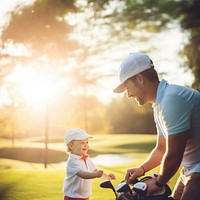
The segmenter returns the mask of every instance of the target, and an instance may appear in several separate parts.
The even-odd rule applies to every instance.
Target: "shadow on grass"
[[[45,155],[45,151],[44,149],[36,148],[19,148],[15,147],[17,148],[1,148],[0,151],[0,158],[5,158],[17,160],[27,162],[39,163],[43,163],[44,161]],[[56,163],[64,161],[66,161],[67,156],[65,152],[49,149],[48,152],[48,163]]]
[[[14,185],[15,184],[10,184],[8,185],[0,185],[0,199],[2,200],[6,200],[8,198],[8,194],[9,194],[13,191]]]
[[[30,148],[26,147],[24,148],[20,148],[14,147],[16,148],[0,148],[0,158],[5,158],[10,159],[27,162],[34,163],[44,163],[45,154],[45,150],[44,149],[36,148]],[[67,160],[68,156],[66,152],[58,151],[50,149],[48,151],[48,164],[62,162]],[[99,151],[89,150],[89,153],[91,157],[93,157],[97,155],[99,155]]]
[[[125,152],[126,153],[150,153],[155,146],[157,144],[154,142],[145,142],[147,143],[142,142],[140,143],[132,143],[120,145],[113,146],[111,147],[115,149],[115,152],[111,151],[109,151],[103,152],[104,155],[105,154],[121,154]],[[101,154],[102,152],[97,151],[95,150],[89,150],[89,153],[91,157],[94,157]]]
[[[139,143],[135,143],[120,145],[116,146],[116,148],[122,149],[126,149],[131,151],[129,152],[144,153],[149,153],[155,146],[156,145],[155,142],[143,142]]]
[[[1,148],[0,151],[0,158],[4,158],[17,160],[26,162],[35,163],[44,163],[45,154],[45,150],[41,148],[16,147],[14,148]],[[107,151],[106,153],[109,154],[121,154],[125,149],[126,153],[132,153],[134,153],[132,152],[139,153],[150,153],[153,148],[154,148],[155,144],[155,142],[143,142],[139,143],[132,143],[114,146],[114,148],[118,150],[115,153]],[[67,160],[68,155],[63,151],[59,151],[51,149],[48,149],[48,163],[57,163],[62,162]],[[89,150],[90,157],[94,157],[100,154],[102,154],[98,151],[94,150]]]

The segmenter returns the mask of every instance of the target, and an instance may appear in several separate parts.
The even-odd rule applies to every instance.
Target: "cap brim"
[[[115,93],[121,93],[125,91],[125,89],[123,83],[122,83],[112,91]]]
[[[83,140],[89,138],[94,138],[90,135],[85,135],[83,136],[78,137],[74,140]]]

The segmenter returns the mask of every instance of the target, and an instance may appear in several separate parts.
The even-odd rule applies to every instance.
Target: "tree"
[[[182,15],[182,19],[180,20],[181,26],[181,27],[189,33],[188,39],[188,43],[185,46],[183,50],[182,54],[186,56],[187,59],[186,62],[189,67],[192,71],[194,75],[195,78],[192,86],[200,91],[200,41],[200,1],[196,0],[192,0],[194,1],[188,1],[184,2],[183,0],[182,12],[185,15]]]
[[[72,31],[72,27],[65,22],[64,15],[69,12],[74,12],[77,10],[74,4],[74,1],[56,0],[58,1],[50,0],[37,0],[33,5],[25,7],[20,10],[13,11],[11,20],[8,26],[4,30],[2,36],[2,48],[6,48],[7,45],[12,44],[20,44],[24,45],[31,51],[31,55],[34,57],[45,55],[47,55],[50,57],[64,57],[68,56],[76,44],[76,42],[72,41],[68,38],[68,34]]]
[[[113,35],[127,40],[133,38],[135,39],[139,37],[135,32],[139,31],[140,33],[139,39],[148,40],[150,36],[143,33],[150,33],[155,33],[172,28],[179,25],[188,37],[188,41],[185,45],[184,49],[180,54],[187,59],[185,59],[187,67],[192,70],[195,78],[194,82],[192,86],[200,91],[200,35],[200,0],[181,0],[177,1],[171,0],[164,0],[160,1],[154,0],[124,0],[126,1],[119,0],[115,1],[111,0],[87,0],[88,4],[93,7],[93,8],[97,13],[101,13],[106,10],[112,5],[113,11],[108,13],[107,15],[102,15],[107,22],[113,29]],[[119,6],[113,6],[114,3]]]
[[[76,46],[77,42],[71,40],[68,35],[72,31],[72,27],[65,22],[64,15],[68,12],[75,12],[76,8],[74,4],[76,1],[56,0],[58,1],[50,0],[39,0],[34,2],[33,6],[28,6],[22,9],[17,9],[17,12],[12,12],[12,17],[10,23],[3,31],[2,36],[1,47],[1,51],[2,51],[10,46],[15,47],[23,46],[23,47],[28,53],[28,66],[33,61],[37,61],[38,65],[37,67],[41,65],[41,60],[47,60],[46,66],[52,67],[52,63],[55,63],[55,60],[60,59],[62,60],[69,56]],[[47,168],[48,136],[48,112],[46,109],[45,122],[45,159],[44,163]],[[10,58],[12,60],[16,60],[16,56],[11,55]],[[8,64],[6,68],[11,68]],[[19,64],[24,65],[24,63],[22,62]],[[5,55],[1,55],[1,57],[5,57]],[[12,66],[13,69],[16,66]]]
[[[112,128],[111,132],[114,133],[120,134],[121,133],[146,133],[144,134],[150,133],[154,133],[156,132],[155,125],[153,117],[152,109],[150,105],[151,104],[146,105],[142,107],[138,107],[137,103],[129,99],[124,95],[123,99],[114,100],[109,104],[107,110],[106,115],[106,119],[110,124]]]

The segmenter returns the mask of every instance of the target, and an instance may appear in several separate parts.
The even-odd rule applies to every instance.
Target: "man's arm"
[[[164,136],[159,136],[158,134],[157,138],[157,142],[156,146],[152,151],[147,159],[138,167],[132,168],[127,170],[126,177],[125,175],[125,180],[127,180],[127,182],[130,182],[136,178],[141,176],[145,174],[144,173],[158,166],[161,162],[166,149],[166,144]]]
[[[155,148],[154,148],[145,162],[140,165],[143,166],[145,170],[145,172],[146,172],[160,165],[161,162],[165,153],[166,149],[166,140],[164,136],[157,135],[157,143]]]
[[[176,134],[168,136],[166,139],[166,146],[167,148],[161,163],[161,166],[159,175],[157,178],[157,182],[163,184],[169,181],[177,171],[182,161],[183,156],[185,149],[188,135],[189,131],[187,131],[185,132]]]

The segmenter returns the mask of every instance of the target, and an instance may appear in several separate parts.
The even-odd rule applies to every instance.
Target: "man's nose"
[[[133,97],[132,96],[128,90],[127,91],[127,97],[129,98]]]

